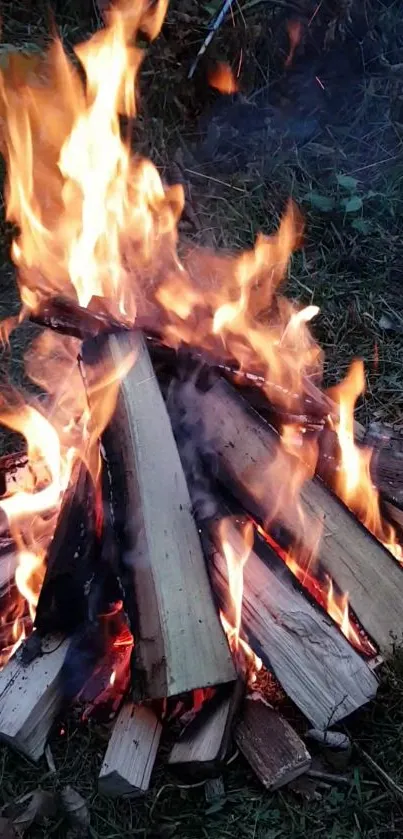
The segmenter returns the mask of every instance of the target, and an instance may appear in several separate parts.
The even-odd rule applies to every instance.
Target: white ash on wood
[[[243,591],[242,628],[251,646],[273,672],[287,694],[314,726],[322,730],[344,718],[375,697],[378,684],[376,677],[358,653],[353,649],[328,616],[305,596],[289,570],[259,536],[255,538],[255,548],[251,551],[243,570]],[[226,560],[220,551],[220,537],[211,528],[217,549],[211,552],[210,573],[224,613],[228,613],[228,572]],[[241,560],[245,550],[242,537],[232,520],[227,522],[225,537],[231,548],[233,556]]]
[[[157,698],[173,696],[198,688],[229,682],[236,677],[228,646],[214,604],[199,537],[192,512],[188,489],[167,412],[143,338],[139,332],[133,331],[102,336],[83,345],[82,368],[91,406],[93,390],[100,376],[110,377],[126,363],[131,352],[136,361],[120,383],[117,404],[112,418],[102,437],[104,455],[110,478],[110,500],[121,553],[121,578],[126,608],[135,640],[133,685],[141,698]]]
[[[132,702],[128,702],[122,707],[114,724],[112,733],[99,775],[98,788],[100,793],[111,797],[124,796],[135,796],[148,791],[151,774],[156,757],[162,730],[160,722],[152,709],[145,706],[136,705]]]
[[[322,535],[317,552],[318,561],[322,569],[332,577],[341,591],[348,592],[350,605],[363,627],[384,653],[393,650],[393,633],[399,636],[403,633],[403,572],[394,559],[325,486],[319,479],[307,481],[302,487],[300,499],[306,525],[301,529],[299,518],[286,493],[283,503],[279,504],[279,484],[264,478],[276,458],[276,475],[290,476],[297,466],[296,462],[280,445],[278,434],[224,381],[219,379],[209,391],[203,393],[194,388],[181,397],[187,414],[186,421],[189,429],[197,424],[200,439],[200,421],[202,417],[205,442],[215,453],[215,464],[220,478],[251,512],[265,521],[281,525],[290,537],[291,542],[300,546],[310,555],[315,553],[316,534],[322,529]]]
[[[303,742],[288,722],[276,711],[260,698],[251,696],[246,699],[241,717],[235,729],[235,740],[240,750],[263,785],[270,790],[275,790],[287,784],[307,771],[311,764],[311,758]]]
[[[68,641],[57,636],[45,638],[42,643],[43,654],[24,667],[16,653],[0,673],[0,739],[36,762],[43,754],[51,727],[60,709],[63,699],[61,673],[68,647]]]

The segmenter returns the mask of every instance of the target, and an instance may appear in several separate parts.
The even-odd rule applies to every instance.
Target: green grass
[[[354,136],[357,120],[379,105],[379,96],[386,96],[387,104],[378,135],[362,135],[363,148],[379,143],[379,160],[384,135],[391,127],[399,141],[387,165],[373,166],[339,154],[334,142],[307,144],[297,157],[289,158],[279,147],[263,177],[259,160],[251,160],[248,172],[227,176],[217,171],[196,173],[192,165],[184,165],[183,176],[189,182],[197,229],[182,225],[182,234],[208,246],[243,248],[251,246],[259,230],[274,230],[287,197],[292,194],[305,213],[306,229],[304,248],[292,261],[284,291],[302,303],[317,303],[322,310],[313,328],[326,353],[325,377],[328,384],[341,379],[353,357],[364,358],[369,386],[359,412],[364,422],[374,418],[399,424],[403,415],[402,334],[384,331],[380,326],[381,314],[401,313],[403,273],[402,203],[403,199],[401,127],[393,115],[400,88],[393,78],[385,85],[377,78],[367,86],[361,115],[353,111],[346,127],[349,143]],[[273,795],[263,791],[239,755],[224,771],[226,798],[213,805],[206,802],[203,787],[178,782],[159,759],[148,796],[135,802],[106,800],[97,794],[97,777],[108,738],[108,729],[93,723],[81,725],[72,714],[55,732],[51,742],[57,769],[57,776],[50,775],[44,760],[36,768],[6,747],[0,747],[0,803],[4,803],[40,785],[51,790],[70,782],[89,802],[93,836],[102,839],[131,836],[160,839],[296,839],[311,837],[330,839],[394,839],[403,836],[403,797],[366,760],[361,750],[369,754],[395,783],[403,788],[403,657],[398,651],[392,664],[386,665],[377,701],[351,721],[349,728],[356,743],[346,785],[320,790],[321,800],[306,802],[287,790]],[[186,72],[205,31],[209,12],[188,0],[171,8],[161,37],[151,48],[143,69],[140,119],[136,131],[139,148],[149,154],[164,174],[178,148],[195,140],[197,117],[209,96],[204,79],[188,82]],[[235,66],[243,49],[242,84],[246,90],[278,73],[279,42],[284,47],[283,3],[240,3],[212,46],[210,58],[227,57]],[[10,11],[4,21],[4,40],[25,45],[45,39],[46,15],[42,3],[33,22],[23,1],[10,3]],[[0,225],[2,258],[1,315],[7,315],[18,304],[8,257],[10,234],[3,220]],[[63,16],[56,12],[67,45],[80,40],[95,22],[91,10],[84,21],[77,4],[71,0]],[[380,25],[385,33],[396,27],[396,7],[363,0],[371,36]],[[26,325],[12,337],[11,372],[15,382],[25,384],[22,356],[35,331]],[[31,837],[66,837],[66,823],[32,827]],[[267,35],[267,66],[257,56],[262,32]],[[336,176],[352,176],[357,182],[347,190]],[[319,13],[315,25],[321,33]]]

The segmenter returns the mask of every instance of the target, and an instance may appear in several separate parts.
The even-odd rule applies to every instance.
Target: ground
[[[353,357],[363,357],[367,369],[367,392],[358,409],[363,422],[376,418],[401,426],[403,395],[401,364],[403,337],[402,135],[403,129],[403,15],[398,0],[350,0],[316,3],[281,0],[239,0],[190,82],[186,74],[201,42],[215,3],[184,0],[172,4],[160,39],[150,48],[143,68],[139,117],[135,130],[136,146],[150,155],[167,180],[184,180],[188,205],[181,232],[211,246],[250,247],[258,231],[273,230],[290,193],[301,206],[307,223],[303,249],[294,257],[286,283],[286,293],[304,303],[316,303],[322,308],[313,328],[326,353],[325,374],[327,383],[341,379]],[[153,777],[152,789],[144,801],[111,803],[96,794],[96,778],[107,741],[107,731],[97,724],[79,725],[71,718],[57,728],[51,742],[58,774],[51,777],[44,761],[36,768],[4,747],[0,749],[0,800],[1,804],[39,785],[49,788],[70,782],[89,800],[92,822],[91,835],[103,839],[134,835],[178,839],[224,839],[236,835],[250,839],[279,839],[317,836],[332,839],[391,839],[403,836],[403,659],[398,650],[393,661],[385,666],[377,702],[347,725],[356,743],[346,783],[321,791],[321,800],[307,802],[288,791],[271,795],[262,790],[239,756],[223,771],[227,795],[218,803],[206,803],[203,787],[181,784],[159,764]],[[3,40],[30,49],[33,43],[43,43],[48,21],[45,5],[11,1],[3,22]],[[91,2],[84,16],[78,2],[54,3],[56,20],[67,49],[97,25]],[[207,87],[207,67],[220,59],[230,61],[246,99],[228,103]],[[1,313],[7,314],[18,305],[9,257],[10,229],[1,221],[3,253]],[[304,21],[304,36],[290,70],[283,69],[288,50],[287,21],[299,17]],[[23,382],[22,352],[32,334],[26,326],[12,337],[12,375]],[[32,837],[66,836],[65,824],[31,828]],[[258,111],[250,111],[250,102],[259,102]]]

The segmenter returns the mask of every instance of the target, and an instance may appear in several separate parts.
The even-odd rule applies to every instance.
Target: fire
[[[339,407],[339,419],[335,426],[340,449],[340,462],[339,469],[335,471],[335,490],[340,497],[359,519],[374,535],[399,561],[403,562],[403,550],[397,539],[394,528],[383,520],[380,508],[378,491],[373,484],[370,471],[372,452],[370,448],[356,446],[354,435],[354,414],[356,402],[365,391],[365,377],[363,363],[358,360],[353,362],[347,375],[342,383],[332,388],[329,393]]]
[[[290,200],[272,235],[259,235],[253,247],[241,254],[219,254],[194,246],[177,251],[177,223],[185,203],[182,186],[166,187],[152,162],[132,153],[129,140],[121,135],[121,117],[132,119],[136,114],[136,82],[143,58],[137,34],[153,39],[159,34],[168,1],[122,0],[107,14],[107,25],[75,50],[79,70],[69,59],[57,38],[47,53],[28,65],[14,56],[0,73],[0,111],[2,119],[2,149],[7,165],[7,219],[19,229],[12,246],[22,304],[21,314],[3,324],[0,335],[6,342],[11,328],[57,293],[86,307],[101,305],[103,310],[134,324],[138,312],[147,312],[169,346],[191,345],[234,360],[242,370],[257,371],[265,379],[264,392],[272,403],[292,412],[300,412],[311,377],[320,380],[323,356],[308,327],[318,311],[316,306],[299,307],[278,294],[293,252],[302,244],[303,224],[299,211]],[[99,476],[98,438],[114,409],[120,378],[135,360],[130,356],[119,372],[92,384],[91,404],[96,406],[89,417],[87,397],[78,367],[79,341],[42,334],[31,349],[25,365],[28,375],[47,395],[45,399],[28,402],[15,393],[0,406],[0,422],[25,435],[30,462],[45,462],[48,479],[38,486],[22,489],[0,500],[18,551],[16,581],[19,592],[2,624],[13,628],[8,649],[19,640],[28,606],[32,620],[44,571],[45,558],[74,462],[81,457],[96,482]],[[394,534],[380,518],[378,500],[369,476],[369,454],[355,448],[352,433],[354,404],[362,385],[362,372],[355,370],[337,393],[340,408],[339,437],[342,460],[337,491],[377,537],[401,558]],[[299,497],[302,484],[315,472],[317,450],[287,425],[282,432],[282,451],[267,471],[262,465],[261,493],[270,479],[279,487],[277,504],[292,504],[302,535],[296,554],[286,560],[300,579],[313,579],[318,533],[306,533]],[[252,525],[244,529],[245,551],[237,564],[222,526],[221,538],[228,565],[232,603],[231,614],[222,618],[236,657],[253,655],[240,635],[243,568],[252,546]],[[328,584],[326,606],[352,640],[346,596],[339,602]],[[228,94],[239,88],[229,67],[221,64],[209,82]],[[301,34],[300,23],[289,23],[290,63]],[[291,453],[295,469],[288,468]]]
[[[230,67],[227,63],[220,63],[209,73],[208,80],[210,86],[216,89],[220,92],[227,95],[236,93],[239,89],[238,83]]]
[[[295,51],[297,47],[301,40],[302,32],[302,25],[300,21],[295,20],[287,22],[287,30],[289,38],[290,46],[288,55],[285,62],[285,66],[287,67],[291,66],[294,57]]]
[[[219,535],[222,551],[227,563],[230,610],[228,617],[220,610],[220,618],[232,652],[236,662],[241,671],[248,673],[248,678],[253,681],[255,672],[261,669],[262,663],[244,639],[240,636],[242,613],[243,585],[243,570],[252,549],[254,536],[252,522],[246,522],[242,530],[243,546],[243,552],[240,557],[233,549],[227,535],[228,520],[224,519],[219,524]]]
[[[361,635],[350,614],[349,606],[348,593],[337,595],[334,589],[333,581],[327,574],[324,580],[316,575],[308,565],[302,563],[298,550],[286,551],[279,546],[275,539],[257,523],[255,523],[257,531],[283,561],[301,584],[334,621],[348,640],[362,653],[368,656],[374,656],[377,651],[369,639],[363,634]]]

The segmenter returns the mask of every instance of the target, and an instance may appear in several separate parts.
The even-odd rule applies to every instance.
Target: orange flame
[[[370,470],[372,452],[371,448],[357,447],[354,438],[354,413],[357,400],[365,391],[365,379],[363,363],[357,359],[352,364],[343,382],[330,390],[330,396],[339,405],[339,420],[335,427],[340,449],[340,467],[335,473],[335,490],[340,497],[359,519],[375,536],[399,561],[403,562],[403,548],[398,542],[394,528],[382,519],[379,502],[379,494],[372,481]]]
[[[0,109],[3,131],[2,145],[7,164],[7,218],[19,228],[12,249],[23,307],[21,316],[4,324],[1,333],[4,341],[21,318],[54,294],[62,294],[87,306],[99,296],[105,309],[134,322],[138,311],[151,312],[167,343],[176,348],[181,342],[233,357],[242,370],[258,371],[266,381],[264,392],[272,403],[288,408],[299,407],[310,375],[320,376],[323,357],[307,326],[318,310],[314,305],[301,309],[278,294],[293,252],[302,242],[303,223],[291,200],[273,235],[259,235],[253,249],[241,254],[215,254],[198,247],[189,248],[180,260],[177,251],[177,223],[184,204],[182,186],[165,187],[154,164],[132,154],[129,142],[121,137],[120,116],[133,117],[136,113],[135,84],[144,53],[135,43],[138,32],[153,40],[159,33],[168,1],[123,0],[107,14],[107,25],[76,50],[80,71],[69,61],[60,41],[55,41],[47,55],[27,64],[12,57],[0,74]],[[0,421],[26,436],[30,460],[43,459],[50,478],[31,492],[25,487],[0,501],[19,551],[16,582],[33,615],[47,547],[54,531],[61,499],[76,457],[84,458],[97,481],[99,462],[96,441],[114,408],[119,378],[134,360],[128,357],[117,377],[111,374],[92,382],[92,417],[76,362],[79,346],[78,341],[45,335],[36,342],[27,360],[27,374],[48,393],[48,401],[1,409]],[[312,576],[319,533],[303,537],[305,525],[299,495],[302,483],[313,474],[316,451],[303,442],[302,453],[293,431],[283,429],[283,451],[293,455],[296,469],[285,471],[282,454],[262,477],[260,492],[265,493],[268,479],[279,487],[278,502],[294,504],[306,549],[288,560]],[[344,498],[383,542],[396,552],[395,537],[381,520],[369,479],[369,462],[362,453],[358,458],[351,440],[351,418],[357,391],[356,383],[338,427],[344,465],[341,474],[354,467],[345,481]],[[246,648],[239,636],[242,595],[242,569],[250,550],[251,533],[245,529],[245,555],[236,569],[228,545],[224,547],[229,565],[233,603],[230,619],[236,656]],[[220,67],[217,83],[229,93],[238,88],[231,71]],[[301,34],[301,25],[293,21],[288,27],[290,46],[289,65]],[[12,617],[23,627],[21,601],[13,604]],[[328,608],[335,610],[333,593],[328,595]],[[347,629],[344,600],[341,620]]]
[[[253,681],[255,671],[260,670],[262,666],[262,662],[255,654],[244,639],[240,636],[242,613],[243,587],[243,569],[253,547],[253,522],[246,522],[242,531],[243,547],[243,552],[240,556],[235,552],[227,536],[227,530],[230,520],[225,519],[220,522],[219,529],[219,535],[222,551],[227,563],[228,575],[228,584],[231,609],[228,617],[220,610],[220,618],[237,665],[242,672],[247,672],[249,679]]]
[[[302,32],[302,25],[300,21],[294,20],[287,23],[287,31],[289,38],[290,43],[290,47],[288,55],[285,62],[285,67],[290,67],[292,63],[296,49],[301,40]]]
[[[220,63],[212,70],[211,70],[208,76],[208,82],[211,87],[216,89],[223,94],[227,94],[227,95],[236,93],[239,89],[238,83],[229,64],[225,63]]]

